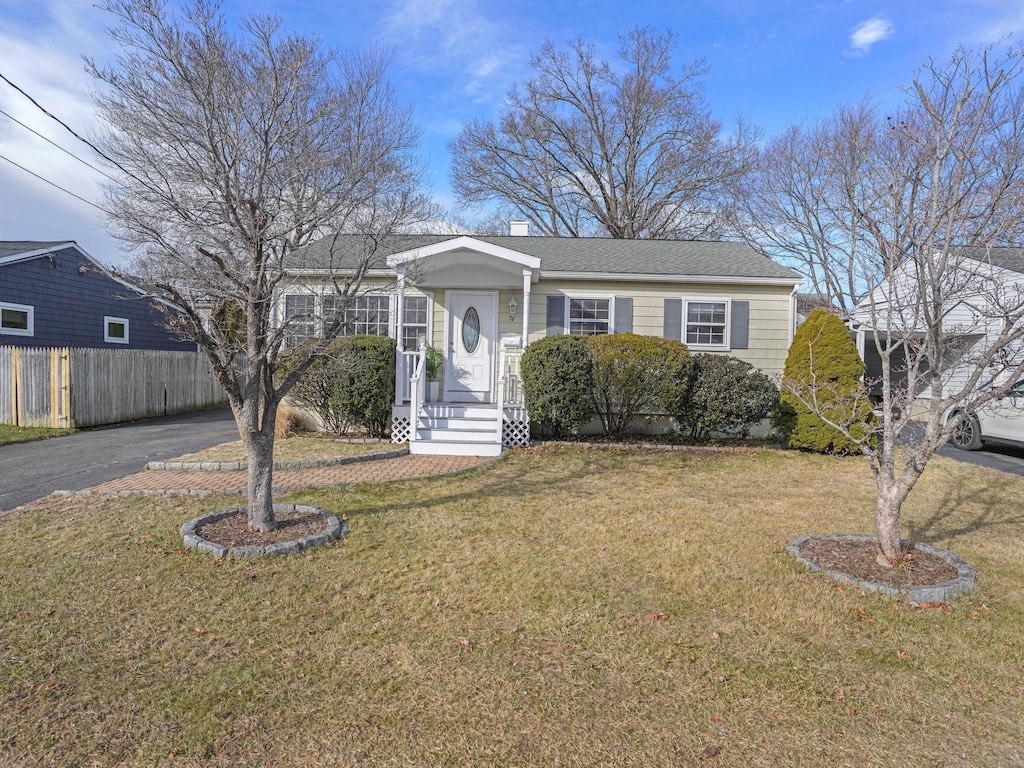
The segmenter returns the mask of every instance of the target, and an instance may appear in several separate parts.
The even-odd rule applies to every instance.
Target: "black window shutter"
[[[735,349],[747,349],[749,340],[748,338],[749,322],[749,301],[737,301],[733,300],[731,304],[730,348]]]
[[[680,341],[682,340],[682,299],[665,299],[664,304],[664,338]]]
[[[558,295],[551,295],[547,297],[547,315],[546,322],[547,326],[546,335],[564,334],[566,330],[565,313],[566,315],[566,301],[564,296]]]
[[[632,333],[633,329],[633,299],[629,297],[620,297],[616,296],[614,300],[614,326],[612,330],[613,333]]]

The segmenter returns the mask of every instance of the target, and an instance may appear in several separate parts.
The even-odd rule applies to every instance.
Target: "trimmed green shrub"
[[[675,413],[678,427],[697,439],[706,439],[711,432],[746,435],[752,427],[773,413],[779,401],[779,389],[770,379],[747,362],[731,356],[703,353],[694,356],[689,385]]]
[[[575,433],[592,418],[594,412],[591,403],[590,390],[592,365],[587,345],[581,336],[551,335],[531,343],[523,353],[520,366],[525,402],[531,421],[545,434],[561,439]]]
[[[396,355],[396,340],[387,337],[372,335],[357,335],[338,338],[332,345],[338,347],[338,379],[332,404],[347,424],[358,424],[365,428],[372,437],[386,438],[395,395]]]
[[[327,430],[340,433],[354,426],[361,426],[374,437],[386,437],[395,390],[395,369],[396,341],[387,337],[368,335],[335,338],[315,360],[291,391],[290,397],[298,405],[308,409],[319,417]],[[279,375],[286,375],[305,355],[303,347],[316,342],[311,341],[291,350],[285,350],[279,359]]]
[[[686,346],[678,341],[656,337],[628,333],[587,337],[593,368],[591,384],[591,397],[606,434],[614,437],[623,435],[634,418],[641,413],[674,413],[687,388],[692,360]]]
[[[847,328],[840,318],[822,308],[814,309],[796,331],[785,363],[783,387],[775,423],[787,447],[836,454],[850,454],[859,450],[855,442],[825,420],[845,426],[855,438],[862,439],[870,433],[873,420],[871,405],[861,380],[865,367]],[[814,403],[813,409],[807,406],[808,401]]]

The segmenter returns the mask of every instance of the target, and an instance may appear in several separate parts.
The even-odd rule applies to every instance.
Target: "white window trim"
[[[104,340],[106,343],[129,344],[129,337],[130,323],[129,319],[120,317],[104,316]],[[122,324],[124,327],[124,338],[109,336],[110,323]]]
[[[732,299],[720,297],[683,296],[682,315],[681,320],[682,324],[681,333],[682,342],[690,349],[701,351],[729,351],[731,347],[731,311]],[[689,303],[725,303],[725,314],[723,344],[692,344],[687,341],[688,313],[688,307]]]
[[[411,297],[422,297],[426,299],[427,303],[426,330],[426,342],[428,346],[433,346],[434,318],[434,301],[432,292],[406,289],[404,294],[406,301]],[[400,351],[402,347],[403,340],[398,337],[397,293],[392,293],[391,298],[391,307],[390,316],[393,320],[390,331],[390,336],[395,339]],[[407,327],[404,321],[402,327]]]
[[[23,336],[34,336],[34,306],[17,304],[5,302],[0,302],[0,309],[5,309],[14,311],[27,313],[27,329],[7,328],[0,326],[0,334]]]
[[[315,300],[314,310],[315,316],[315,327],[314,331],[317,337],[322,338],[324,333],[324,298],[330,293],[307,291],[288,291],[281,294],[278,304],[278,311],[279,325],[284,325],[286,314],[286,297],[290,295],[313,296]],[[387,296],[389,302],[388,307],[388,337],[394,339],[400,345],[402,340],[397,338],[398,323],[397,312],[397,292],[391,291],[369,291],[355,294],[352,298],[357,298],[371,296]],[[405,297],[424,297],[427,301],[427,320],[426,324],[428,344],[433,344],[432,340],[434,328],[434,297],[433,292],[406,289]]]
[[[614,326],[615,316],[615,294],[595,292],[579,293],[565,294],[564,311],[565,328],[564,333],[568,335],[571,334],[571,328],[572,320],[570,314],[570,300],[576,300],[596,299],[609,301],[608,335],[614,334],[615,330]]]

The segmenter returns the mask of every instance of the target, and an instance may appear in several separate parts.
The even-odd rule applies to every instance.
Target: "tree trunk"
[[[262,403],[257,389],[250,385],[245,388],[246,399],[242,404],[231,403],[247,458],[247,504],[249,529],[259,532],[268,532],[276,529],[276,521],[273,510],[273,460],[277,403],[268,404]]]
[[[273,486],[273,464],[274,426],[272,421],[268,429],[248,433],[250,439],[246,440],[247,470],[248,525],[251,530],[259,532],[268,532],[277,528],[273,508],[272,490]]]
[[[878,563],[887,567],[893,566],[900,560],[902,553],[900,542],[900,523],[902,500],[897,493],[879,493],[876,502],[876,529],[880,551],[877,558]]]

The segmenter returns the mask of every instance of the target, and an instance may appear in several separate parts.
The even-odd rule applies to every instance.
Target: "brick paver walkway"
[[[475,466],[492,460],[486,457],[406,455],[400,457],[335,466],[293,469],[275,469],[273,478],[275,492],[294,488],[368,482],[382,482],[445,474]],[[243,492],[246,487],[246,471],[147,470],[93,487],[88,491],[94,493],[213,492]]]

